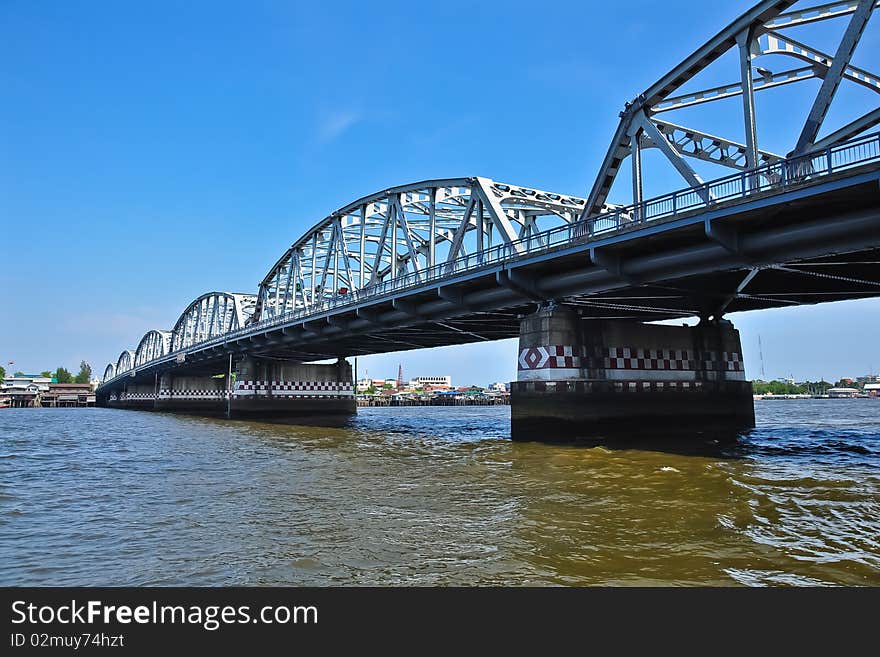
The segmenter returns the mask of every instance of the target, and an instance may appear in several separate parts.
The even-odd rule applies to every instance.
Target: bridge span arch
[[[134,366],[135,360],[135,353],[130,350],[125,350],[120,355],[117,361],[115,369],[115,375],[117,376],[131,370]]]
[[[176,351],[244,327],[253,316],[256,299],[256,295],[213,291],[202,295],[190,303],[177,320],[170,334],[169,351]]]
[[[103,377],[102,383],[106,383],[115,377],[116,373],[116,367],[114,363],[111,363],[106,366]]]
[[[387,189],[361,198],[335,211],[316,224],[285,251],[261,282],[254,316],[256,320],[272,320],[294,311],[319,308],[326,300],[352,295],[404,276],[426,277],[434,270],[446,266],[465,255],[478,253],[496,244],[509,244],[516,253],[529,247],[521,241],[542,232],[577,221],[585,207],[585,200],[577,197],[498,182],[480,176],[423,181]]]
[[[166,355],[170,353],[171,345],[171,331],[151,330],[145,334],[139,343],[135,351],[134,367],[139,367],[155,359]]]

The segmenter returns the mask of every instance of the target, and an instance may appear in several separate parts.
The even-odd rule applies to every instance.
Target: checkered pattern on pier
[[[744,371],[741,355],[735,352],[728,352],[661,349],[643,349],[627,347],[610,347],[603,350],[601,354],[593,355],[587,353],[587,348],[557,345],[527,348],[521,350],[518,361],[518,370],[565,369],[600,369],[674,371],[693,371],[700,370],[738,372]]]
[[[354,395],[352,382],[318,381],[241,381],[236,383],[235,395],[267,395],[271,392],[272,396],[287,396],[333,398],[350,397]]]
[[[125,400],[152,399],[156,398],[156,393],[122,393],[118,396],[120,401]]]
[[[158,398],[161,399],[226,399],[228,395],[226,390],[222,389],[184,389],[180,390],[174,389],[161,389]]]

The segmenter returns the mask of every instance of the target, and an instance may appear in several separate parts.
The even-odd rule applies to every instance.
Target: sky
[[[750,1],[715,3],[668,0],[659,11],[654,1],[599,2],[339,2],[247,1],[34,3],[26,0],[0,0],[0,292],[0,365],[29,373],[89,361],[97,375],[151,328],[170,328],[190,301],[208,290],[252,292],[285,249],[323,216],[365,194],[410,181],[476,175],[584,197],[593,182],[623,106],[751,5]],[[880,370],[880,299],[729,316],[741,331],[747,375],[837,380]],[[359,370],[375,377],[395,377],[400,363],[406,376],[451,374],[462,385],[516,379],[516,340],[359,358]],[[818,85],[804,83],[758,97],[760,147],[785,153]],[[742,140],[742,123],[735,104],[681,113],[683,119]],[[877,104],[867,92],[844,85],[826,121],[839,125]],[[646,196],[657,195],[685,185],[653,151],[646,155]],[[693,84],[715,84],[737,80],[736,63],[728,58]],[[875,16],[853,62],[871,69],[870,52],[880,52]],[[800,39],[838,37],[846,22],[806,29]],[[611,199],[629,202],[626,174],[620,181]],[[725,175],[696,168],[709,179]]]

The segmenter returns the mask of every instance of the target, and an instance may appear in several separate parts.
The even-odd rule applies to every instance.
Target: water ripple
[[[510,443],[508,408],[427,408],[365,409],[343,427],[315,427],[229,421],[102,409],[6,409],[0,412],[0,584],[11,585],[398,585],[880,585],[880,404],[871,400],[758,402],[759,428],[734,445],[687,451]]]

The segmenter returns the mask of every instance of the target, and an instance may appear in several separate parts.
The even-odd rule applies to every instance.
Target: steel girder
[[[135,367],[139,367],[155,359],[168,354],[171,347],[171,332],[167,331],[151,330],[141,339],[135,352]]]
[[[425,275],[433,268],[442,268],[461,256],[478,252],[497,244],[509,244],[518,254],[524,247],[518,241],[537,232],[576,221],[583,212],[585,201],[580,198],[497,182],[486,178],[473,177],[426,181],[385,190],[359,199],[326,217],[292,245],[265,276],[259,288],[255,321],[271,320],[298,310],[319,308],[324,301],[341,296],[353,295],[404,275]]]
[[[130,350],[125,350],[120,355],[117,361],[115,369],[115,374],[117,376],[130,370],[134,367],[135,353]]]
[[[844,80],[880,93],[880,77],[849,63],[873,11],[880,3],[875,0],[848,0],[790,10],[797,0],[765,0],[758,3],[625,107],[620,114],[621,120],[589,195],[583,218],[594,217],[604,212],[608,195],[625,160],[629,159],[632,167],[632,204],[642,203],[643,175],[641,151],[647,148],[658,148],[692,187],[699,188],[703,183],[686,160],[693,158],[740,170],[746,170],[779,161],[781,156],[760,150],[755,115],[755,93],[819,77],[823,81],[811,108],[803,108],[807,117],[799,138],[788,155],[805,155],[850,139],[880,123],[880,108],[871,111],[821,139],[818,135],[837,89]],[[712,102],[741,95],[745,143],[657,119],[658,114]],[[780,34],[781,30],[833,19],[847,19],[849,23],[834,54],[828,54]],[[732,49],[738,51],[739,79],[730,84],[682,94],[678,90]],[[775,73],[752,65],[756,59],[772,55],[797,59],[802,67]]]
[[[170,334],[169,352],[187,348],[195,344],[224,334],[243,327],[252,317],[256,301],[255,295],[220,292],[209,292],[199,297],[189,304],[175,324]]]
[[[149,330],[141,339],[135,351],[124,350],[116,362],[106,365],[102,384],[133,369],[141,367],[157,359],[199,343],[244,327],[252,318],[256,302],[256,295],[219,292],[210,292],[202,295],[189,304],[180,316],[171,331],[161,330]]]

